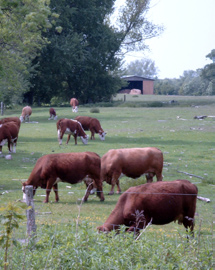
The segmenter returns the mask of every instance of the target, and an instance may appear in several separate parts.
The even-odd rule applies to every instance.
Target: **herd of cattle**
[[[117,186],[117,193],[121,193],[119,180],[123,175],[135,179],[145,174],[147,183],[139,186],[131,187],[121,195],[113,211],[103,225],[97,228],[100,231],[106,231],[117,230],[122,223],[128,227],[127,231],[138,231],[149,224],[155,224],[160,225],[169,223],[176,220],[184,225],[186,229],[193,231],[197,196],[198,190],[196,186],[187,180],[178,180],[167,182],[162,181],[163,159],[163,155],[162,151],[154,147],[139,148],[111,149],[101,157],[97,154],[93,152],[69,153],[62,153],[45,155],[38,159],[27,181],[22,184],[23,200],[25,196],[25,185],[33,185],[34,195],[37,188],[40,187],[46,189],[46,194],[45,203],[49,203],[49,195],[52,188],[55,194],[55,201],[59,202],[58,187],[58,182],[66,182],[72,184],[85,180],[87,187],[83,200],[87,201],[89,194],[95,189],[100,200],[104,202],[103,185],[103,180],[111,185],[110,195],[114,194],[114,187]],[[99,134],[101,140],[105,140],[106,131],[105,133],[98,119],[86,116],[78,116],[74,120],[64,118],[56,121],[59,144],[62,144],[63,135],[68,133],[67,145],[72,134],[77,145],[77,137],[80,137],[83,143],[87,145],[89,137],[84,131],[89,130],[91,133],[91,140],[95,139],[95,134]],[[28,121],[32,111],[31,107],[27,106],[23,108],[21,118],[15,117],[3,118],[0,122],[0,155],[2,152],[2,147],[7,141],[9,152],[16,153],[16,146],[21,122]],[[72,98],[70,102],[73,112],[78,112],[78,101]],[[57,119],[56,111],[51,107],[50,112],[50,119]],[[154,175],[157,179],[157,183],[152,183]]]

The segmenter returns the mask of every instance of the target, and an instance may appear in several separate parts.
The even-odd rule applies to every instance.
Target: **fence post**
[[[25,188],[26,200],[26,204],[31,207],[30,209],[26,211],[27,219],[27,233],[29,237],[35,236],[36,234],[35,214],[33,199],[33,186],[29,185],[28,184]]]
[[[5,114],[4,113],[4,104],[5,103],[1,102],[1,115]]]
[[[126,95],[124,95],[124,103],[126,100]]]

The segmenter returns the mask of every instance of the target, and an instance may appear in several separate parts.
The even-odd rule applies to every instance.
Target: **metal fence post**
[[[36,230],[35,217],[35,213],[33,199],[33,186],[29,185],[28,184],[25,188],[26,200],[26,204],[31,207],[30,209],[26,211],[27,219],[27,235],[31,237],[36,235]]]

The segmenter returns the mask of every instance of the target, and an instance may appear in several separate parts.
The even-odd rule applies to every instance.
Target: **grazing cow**
[[[129,227],[126,231],[133,231],[139,233],[139,230],[145,228],[148,224],[163,225],[178,220],[179,224],[183,223],[184,227],[193,231],[194,225],[194,218],[196,207],[196,203],[198,190],[196,186],[187,180],[177,180],[169,182],[164,182],[148,183],[134,187],[131,187],[121,195],[114,209],[103,225],[96,228],[100,231],[104,231],[108,232],[115,229],[118,230],[120,225],[124,225]]]
[[[32,115],[32,108],[29,106],[27,106],[22,109],[22,113],[20,117],[21,122],[28,121],[29,123],[30,118],[31,113]]]
[[[17,117],[6,117],[8,118],[4,118],[0,120],[0,125],[3,124],[10,122],[14,122],[18,127],[19,129],[21,125],[21,122],[19,118]]]
[[[78,107],[79,103],[77,99],[76,98],[72,98],[70,101],[70,104],[72,108],[72,111],[76,113],[78,112]]]
[[[91,140],[94,139],[95,139],[95,133],[98,133],[100,137],[100,138],[103,142],[105,139],[106,131],[105,133],[101,126],[99,120],[95,118],[84,116],[77,116],[75,119],[79,121],[81,123],[84,130],[90,130],[91,132]]]
[[[16,146],[18,138],[19,128],[15,122],[7,122],[4,124],[0,124],[0,155],[2,152],[2,147],[7,141],[8,143],[8,149],[10,153],[12,153],[10,152],[16,153]]]
[[[88,134],[87,136],[83,129],[81,123],[76,120],[68,119],[64,118],[66,119],[59,119],[57,123],[58,139],[60,146],[62,143],[63,135],[66,134],[68,134],[68,136],[66,144],[68,144],[71,135],[73,135],[75,140],[75,144],[77,144],[77,137],[79,136],[84,144],[87,144],[88,142]]]
[[[55,201],[58,202],[59,201],[58,190],[58,182],[66,182],[71,184],[75,184],[80,182],[87,176],[94,180],[94,182],[97,188],[97,194],[100,198],[101,201],[104,201],[104,197],[102,189],[102,182],[100,179],[100,168],[101,164],[99,155],[93,152],[83,152],[79,153],[63,153],[51,154],[45,155],[38,159],[35,166],[32,171],[27,181],[23,183],[23,192],[25,193],[25,186],[28,185],[33,185],[34,190],[33,192],[35,196],[36,189],[39,187],[46,189],[46,197],[44,202],[48,203],[49,199],[49,195],[52,187],[55,193]],[[87,190],[83,198],[84,201],[87,201],[92,185]],[[25,194],[23,195],[23,199],[25,199]]]
[[[119,183],[119,178],[124,175],[128,177],[134,178],[134,179],[139,177],[144,174],[146,175],[147,182],[152,182],[155,174],[158,181],[162,181],[163,157],[163,153],[158,148],[150,147],[144,148],[136,148],[116,149],[112,149],[107,152],[101,159],[101,179],[106,182],[112,186],[109,195],[112,195],[114,192],[114,187],[117,183],[117,193],[120,193],[121,191]]]
[[[57,117],[56,112],[54,108],[50,108],[49,110],[50,118],[47,120],[57,120]]]

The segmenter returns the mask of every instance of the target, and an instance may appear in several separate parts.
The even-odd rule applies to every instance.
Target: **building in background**
[[[119,93],[125,93],[129,94],[131,92],[132,94],[131,90],[135,89],[139,89],[143,95],[153,95],[154,93],[154,79],[147,78],[139,76],[132,75],[130,76],[124,76],[121,78],[128,82],[128,85],[119,90]]]

